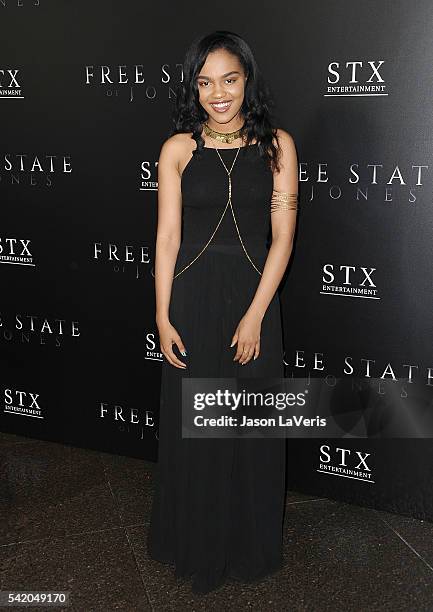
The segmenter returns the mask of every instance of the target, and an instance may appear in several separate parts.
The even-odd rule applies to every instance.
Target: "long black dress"
[[[174,344],[172,349],[186,365],[186,369],[176,368],[163,358],[160,407],[158,464],[156,469],[155,488],[148,538],[148,550],[151,557],[161,562],[175,564],[175,576],[193,577],[192,591],[204,593],[218,587],[229,576],[248,582],[258,580],[282,566],[282,527],[285,492],[285,439],[248,438],[212,439],[182,438],[181,419],[181,377],[280,377],[284,376],[282,337],[279,296],[275,294],[262,321],[260,356],[243,365],[233,359],[237,346],[230,347],[232,337],[239,322],[253,299],[268,252],[267,241],[270,224],[270,204],[273,186],[272,172],[260,156],[258,144],[241,148],[217,149],[206,147],[200,157],[192,156],[182,175],[183,228],[181,245],[176,263],[169,312],[170,320],[182,338],[188,356],[182,357]],[[222,161],[229,171],[234,160],[232,172],[231,207],[228,203],[228,176]],[[206,249],[187,267],[207,243],[220,220],[220,225]]]

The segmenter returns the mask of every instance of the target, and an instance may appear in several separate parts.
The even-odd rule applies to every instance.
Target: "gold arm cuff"
[[[273,190],[271,201],[271,212],[279,211],[284,210],[298,210],[298,193],[280,192]]]

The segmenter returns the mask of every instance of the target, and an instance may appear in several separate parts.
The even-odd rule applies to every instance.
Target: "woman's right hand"
[[[180,361],[174,353],[172,348],[172,344],[176,344],[180,352],[186,354],[186,350],[184,346],[181,338],[174,326],[168,320],[161,323],[157,323],[159,335],[161,350],[168,362],[174,366],[182,369],[186,369],[186,364]]]

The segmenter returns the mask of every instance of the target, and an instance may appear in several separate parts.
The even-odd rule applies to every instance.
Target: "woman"
[[[184,61],[184,81],[176,103],[174,133],[162,145],[158,167],[158,220],[155,269],[156,317],[163,357],[159,433],[159,453],[148,543],[151,558],[175,565],[176,576],[192,577],[193,592],[209,592],[231,577],[244,581],[254,581],[282,567],[282,529],[285,489],[285,439],[246,438],[214,439],[182,438],[181,415],[182,377],[284,377],[283,352],[278,287],[290,258],[297,211],[297,159],[293,139],[285,130],[273,128],[269,114],[270,99],[251,50],[242,37],[220,30],[193,42]],[[267,249],[267,236],[273,241]]]

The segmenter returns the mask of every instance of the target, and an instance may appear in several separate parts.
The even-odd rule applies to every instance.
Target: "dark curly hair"
[[[170,135],[192,132],[192,138],[197,142],[197,148],[193,151],[193,155],[200,154],[204,146],[204,140],[201,135],[203,124],[209,116],[199,102],[199,94],[196,78],[205,62],[208,54],[217,49],[224,49],[237,56],[247,76],[243,103],[240,110],[245,120],[240,133],[246,140],[246,146],[256,139],[260,154],[268,163],[272,170],[279,169],[279,158],[280,150],[271,108],[274,104],[268,87],[264,80],[248,44],[237,34],[227,31],[215,31],[207,35],[195,39],[187,51],[183,64],[184,80],[179,85],[172,118],[174,125]],[[277,146],[272,142],[275,137]]]

